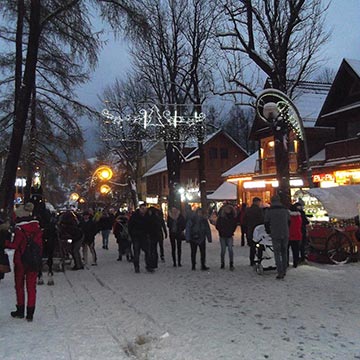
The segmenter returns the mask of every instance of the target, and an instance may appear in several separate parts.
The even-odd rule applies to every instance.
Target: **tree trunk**
[[[181,203],[180,195],[179,191],[180,179],[180,172],[181,160],[180,155],[171,142],[166,145],[166,154],[168,173],[168,185],[169,189],[168,206],[169,209],[174,206],[180,209]]]
[[[14,185],[15,183],[18,164],[22,148],[31,97],[35,79],[36,66],[38,54],[40,31],[40,0],[31,0],[29,37],[23,82],[20,88],[19,97],[17,104],[12,134],[10,142],[9,152],[6,161],[3,177],[0,186],[0,206],[8,212],[12,211],[15,189]]]

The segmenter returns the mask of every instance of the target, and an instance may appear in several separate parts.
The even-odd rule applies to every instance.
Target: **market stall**
[[[359,250],[360,243],[356,236],[358,229],[358,224],[356,224],[356,217],[358,218],[360,210],[360,185],[353,185],[351,186],[342,186],[331,188],[315,188],[304,191],[298,195],[305,203],[304,209],[311,221],[308,231],[310,249],[309,260],[339,264],[348,262],[352,260],[357,261],[359,257]]]

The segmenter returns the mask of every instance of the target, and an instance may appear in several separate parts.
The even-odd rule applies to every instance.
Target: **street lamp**
[[[111,187],[109,185],[105,184],[103,184],[103,186],[102,184],[100,188],[100,192],[102,195],[106,195],[110,193],[111,191]]]
[[[105,165],[101,165],[103,166],[99,166],[94,172],[92,176],[91,183],[96,179],[98,179],[101,181],[108,181],[113,177],[113,173],[112,169],[109,166]]]
[[[281,91],[274,89],[267,89],[260,94],[256,101],[256,107],[257,115],[270,126],[273,133],[275,144],[275,159],[278,184],[278,193],[284,205],[289,206],[291,202],[290,185],[289,157],[288,140],[289,129],[291,129],[299,139],[303,141],[304,151],[307,167],[309,185],[312,186],[311,175],[309,175],[309,159],[305,133],[302,120],[296,107],[288,97]]]
[[[74,202],[78,201],[79,197],[80,197],[78,193],[74,192],[70,194],[70,199],[73,203]]]

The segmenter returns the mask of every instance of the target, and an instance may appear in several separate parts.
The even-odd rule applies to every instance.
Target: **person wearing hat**
[[[33,241],[40,247],[41,253],[43,248],[42,237],[42,232],[38,221],[31,215],[35,206],[31,203],[27,203],[24,205],[20,205],[15,211],[16,218],[15,221],[15,232],[13,242],[7,240],[4,247],[15,250],[14,257],[14,268],[15,284],[17,304],[16,306],[17,310],[10,313],[13,318],[24,318],[25,308],[25,293],[24,288],[26,282],[27,298],[27,310],[26,319],[32,322],[35,309],[36,301],[36,286],[37,272],[30,269],[22,263],[21,257],[27,245],[27,237],[32,237]]]
[[[283,206],[278,195],[274,195],[271,199],[271,205],[265,213],[264,221],[266,229],[269,229],[272,240],[274,255],[277,271],[277,275],[276,279],[281,279],[285,278],[288,261],[287,255],[288,253],[289,233],[290,217],[290,211]]]
[[[260,206],[261,202],[261,199],[255,196],[252,201],[252,205],[245,210],[245,214],[243,220],[243,224],[245,227],[247,232],[246,235],[247,241],[250,248],[250,252],[249,257],[251,266],[255,265],[255,256],[256,250],[255,243],[253,240],[253,234],[255,227],[264,223],[264,214],[263,210]]]

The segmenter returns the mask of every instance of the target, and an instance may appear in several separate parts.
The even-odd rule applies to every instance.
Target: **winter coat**
[[[304,211],[302,210],[297,210],[300,212],[302,221],[302,227],[301,225],[302,234],[302,238],[306,238],[307,232],[307,225],[310,223]]]
[[[272,239],[288,239],[289,235],[290,213],[288,209],[283,206],[280,201],[274,201],[265,213],[264,221],[266,228],[270,227],[270,232]]]
[[[230,213],[226,213],[223,209],[220,213],[220,215],[217,220],[216,225],[216,229],[218,230],[220,238],[228,238],[232,237],[234,233],[237,226],[237,220],[233,211]]]
[[[21,257],[25,250],[27,243],[26,235],[24,233],[31,235],[33,235],[33,240],[40,248],[42,253],[43,246],[42,235],[42,231],[39,225],[39,221],[35,219],[31,216],[16,218],[15,231],[13,242],[6,240],[5,243],[5,247],[11,249],[15,249],[14,258],[14,265],[23,267]]]
[[[177,236],[180,236],[185,229],[186,227],[186,222],[184,216],[181,214],[179,214],[176,218],[169,215],[167,219],[167,225],[169,229],[169,233],[174,234]]]
[[[192,242],[197,244],[201,244],[207,239],[209,243],[212,242],[211,232],[208,220],[203,217],[198,215],[195,215],[187,221],[186,226],[186,241],[188,242]]]
[[[149,217],[145,214],[146,215],[141,215],[139,209],[137,209],[132,215],[129,220],[128,224],[128,228],[130,236],[133,242],[136,241],[141,240],[145,240],[149,234]]]
[[[116,239],[118,244],[124,242],[130,242],[130,236],[128,228],[128,220],[126,216],[119,215],[116,219],[113,226],[113,233]]]
[[[89,218],[87,221],[83,220],[80,223],[80,227],[83,233],[84,237],[84,243],[89,244],[90,244],[95,241],[95,236],[97,232],[97,225],[93,220]]]
[[[253,204],[248,208],[246,208],[245,213],[243,220],[243,225],[246,226],[247,234],[247,238],[248,240],[252,240],[253,236],[253,232],[256,226],[260,225],[264,223],[264,214],[263,209],[258,206],[254,204]]]
[[[289,236],[289,240],[291,241],[295,240],[297,241],[301,241],[302,239],[302,220],[301,213],[298,211],[290,211],[290,219]]]
[[[111,230],[113,226],[114,220],[115,220],[113,215],[109,214],[110,215],[104,215],[99,219],[98,223],[98,227],[101,231],[106,230]]]
[[[149,226],[149,232],[150,236],[152,239],[157,241],[164,238],[164,233],[166,238],[167,236],[167,230],[163,216],[162,212],[157,209],[153,208],[149,208],[146,215],[144,216],[148,216]]]

